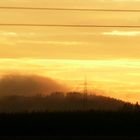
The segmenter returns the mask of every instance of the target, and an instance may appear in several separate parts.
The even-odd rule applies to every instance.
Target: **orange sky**
[[[93,84],[93,88],[100,88],[106,91],[106,94],[114,97],[133,102],[140,101],[140,58],[140,39],[140,29],[108,28],[69,28],[47,27],[8,27],[0,26],[0,75],[12,73],[37,74],[47,76],[49,76],[69,85],[74,89],[76,87],[83,81],[85,75],[87,75],[90,84]],[[114,25],[140,25],[140,13],[134,13],[95,12],[57,11],[47,11],[13,10],[0,10],[0,23],[23,23],[56,24],[81,24]],[[79,8],[95,8],[100,9],[104,8],[115,9],[139,9],[140,5],[140,0],[66,0],[60,0],[62,1],[54,0],[0,0],[0,6],[15,6],[44,7]]]

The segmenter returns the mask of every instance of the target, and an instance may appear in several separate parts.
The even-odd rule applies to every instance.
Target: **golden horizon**
[[[90,90],[96,89],[105,91],[104,95],[132,102],[140,102],[140,52],[140,39],[140,27],[139,29],[140,22],[139,20],[140,16],[139,12],[131,12],[134,10],[139,10],[140,0],[79,0],[60,0],[62,1],[54,0],[49,1],[47,0],[42,0],[36,1],[32,0],[28,1],[24,0],[4,0],[0,2],[1,7],[22,7],[55,8],[98,9],[106,9],[119,10],[115,12],[111,11],[75,11],[61,10],[63,11],[50,10],[8,9],[0,9],[0,24],[33,24],[78,25],[96,25],[101,26],[101,25],[105,26],[101,28],[81,27],[45,27],[37,26],[39,27],[17,26],[0,26],[0,76],[13,73],[29,75],[34,74],[52,78],[71,87],[73,89],[83,82],[85,75],[87,76]],[[131,10],[125,12],[120,10]],[[133,28],[128,28],[129,26],[133,26]],[[105,27],[113,25],[111,27]]]

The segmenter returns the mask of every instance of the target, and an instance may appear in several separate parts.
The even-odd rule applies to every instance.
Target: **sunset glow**
[[[17,74],[38,75],[50,77],[67,86],[72,90],[81,90],[80,86],[84,81],[85,76],[87,77],[88,89],[91,93],[96,89],[102,90],[104,95],[132,102],[140,102],[140,28],[121,28],[117,27],[105,28],[106,27],[98,28],[80,28],[70,27],[72,28],[64,27],[34,27],[0,26],[0,77],[9,74]],[[64,11],[26,10],[12,10],[0,9],[0,23],[38,24],[54,24],[83,25],[128,25],[133,25],[137,26],[140,25],[140,14],[137,12],[114,12]],[[37,0],[39,1],[31,0],[0,0],[0,6],[11,6],[40,7],[71,8],[79,8],[112,9],[139,9],[140,0],[72,0]]]

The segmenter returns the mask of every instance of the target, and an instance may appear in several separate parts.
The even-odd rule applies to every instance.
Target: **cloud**
[[[18,40],[17,43],[26,43],[35,44],[33,43],[37,44],[41,44],[54,45],[77,45],[88,44],[85,42],[71,41],[46,41],[32,40]]]
[[[59,84],[55,81],[50,78],[38,76],[34,76],[20,75],[6,75],[0,79],[0,96],[18,95],[27,96],[35,95],[41,93],[47,94],[51,92],[60,91],[65,91],[66,89],[65,87]]]
[[[17,37],[19,35],[15,32],[10,32],[0,31],[0,36],[3,36],[8,37],[6,36],[11,37]]]
[[[102,35],[116,36],[140,36],[140,31],[120,31],[114,30],[116,31],[108,32],[103,32]]]
[[[132,2],[132,0],[112,0],[112,1],[119,2]],[[140,0],[133,0],[135,2],[140,2]]]

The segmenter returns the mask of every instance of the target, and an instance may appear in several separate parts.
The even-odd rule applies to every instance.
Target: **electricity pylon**
[[[88,94],[87,81],[87,77],[85,76],[84,86],[83,95],[83,107],[85,111],[87,108],[87,102]]]

